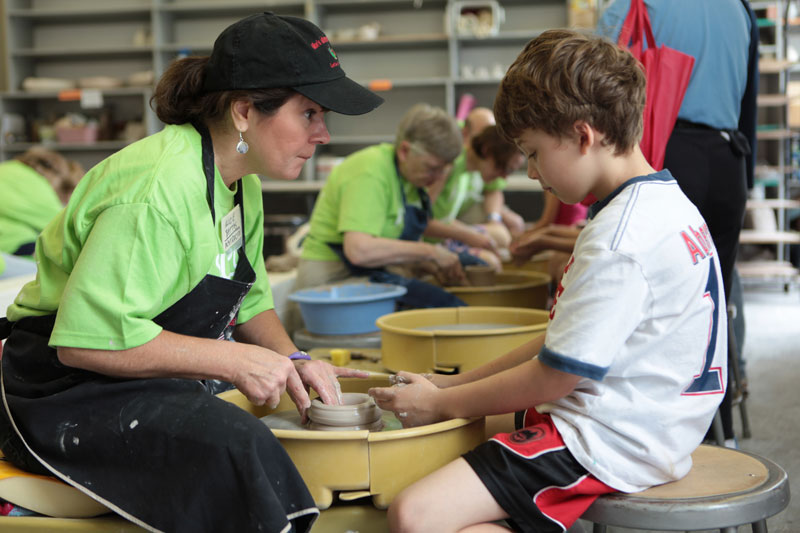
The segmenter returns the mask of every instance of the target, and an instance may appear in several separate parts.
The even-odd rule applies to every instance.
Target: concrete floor
[[[770,533],[800,533],[800,290],[795,286],[785,293],[780,285],[744,286],[745,337],[743,351],[749,394],[746,404],[752,436],[748,439],[742,439],[741,422],[738,408],[734,408],[734,423],[740,448],[770,459],[780,465],[788,473],[792,498],[786,510],[766,521]],[[609,533],[634,533],[638,530],[608,528]],[[579,520],[587,533],[591,532],[591,525]],[[750,527],[741,526],[739,532],[750,532]]]

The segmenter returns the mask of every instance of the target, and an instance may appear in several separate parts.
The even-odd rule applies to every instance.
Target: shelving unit
[[[737,263],[737,268],[743,281],[782,281],[785,285],[800,280],[800,275],[788,260],[788,245],[800,243],[800,233],[788,229],[787,211],[799,207],[800,203],[791,200],[791,186],[794,167],[791,158],[791,144],[799,135],[789,127],[789,100],[787,93],[789,74],[796,63],[787,59],[787,33],[786,16],[788,4],[786,0],[750,2],[759,19],[760,85],[757,101],[759,117],[757,136],[758,141],[755,186],[747,205],[748,214],[753,223],[741,231],[740,240],[741,245],[759,245],[770,257],[766,260],[756,258]],[[766,215],[766,220],[758,215]],[[759,220],[768,222],[758,224]]]
[[[380,92],[387,102],[367,116],[348,117],[330,114],[327,120],[332,139],[329,144],[318,149],[317,156],[344,156],[370,144],[393,141],[397,121],[411,105],[423,101],[455,113],[460,98],[467,93],[474,95],[479,105],[491,106],[502,74],[528,40],[547,28],[567,26],[568,0],[499,0],[506,16],[497,33],[483,38],[459,35],[448,26],[455,0],[115,0],[2,0],[4,9],[3,24],[7,84],[0,96],[0,114],[14,113],[24,117],[30,132],[34,121],[74,112],[95,116],[100,110],[82,108],[80,100],[65,100],[63,91],[27,92],[21,86],[28,76],[76,79],[92,76],[114,76],[124,79],[134,72],[152,70],[156,79],[176,56],[210,53],[215,37],[228,25],[249,14],[266,10],[311,19],[328,34],[349,77]],[[115,122],[142,121],[146,134],[157,132],[162,126],[148,106],[153,87],[126,87],[98,91],[104,107],[110,108]],[[88,167],[128,143],[122,140],[106,140],[84,145],[53,145]],[[32,138],[7,142],[0,138],[0,159],[7,159],[29,148]],[[317,178],[313,159],[299,179],[312,182]],[[360,28],[370,25],[380,28],[377,37],[358,33]],[[265,179],[265,190],[292,188]],[[298,183],[294,188],[300,193],[308,188]]]

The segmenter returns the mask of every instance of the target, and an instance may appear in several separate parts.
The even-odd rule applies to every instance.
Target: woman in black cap
[[[375,109],[383,100],[347,78],[323,32],[306,20],[263,13],[233,23],[218,37],[210,58],[187,58],[171,64],[152,97],[158,117],[168,125],[161,132],[133,144],[101,162],[84,177],[65,210],[46,227],[36,243],[37,279],[23,288],[0,327],[0,338],[8,337],[2,359],[3,406],[0,421],[0,448],[13,463],[29,471],[55,475],[150,531],[307,531],[319,512],[284,449],[261,421],[213,395],[227,381],[257,404],[275,405],[285,389],[302,413],[310,403],[306,387],[313,387],[326,403],[338,402],[338,376],[362,374],[311,360],[292,343],[275,314],[263,260],[263,214],[259,173],[283,180],[295,179],[316,146],[330,140],[323,118],[326,110],[355,115]]]

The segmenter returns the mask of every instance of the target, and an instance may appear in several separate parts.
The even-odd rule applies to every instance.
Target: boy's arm
[[[503,355],[484,364],[479,367],[466,372],[452,375],[443,375],[433,374],[428,378],[440,388],[446,388],[473,382],[501,372],[519,365],[534,358],[540,351],[544,343],[545,335],[543,334]]]
[[[445,389],[437,389],[437,397],[433,404],[434,412],[439,420],[463,417],[485,416],[513,412],[560,399],[571,392],[582,378],[581,376],[560,371],[546,365],[536,358],[515,367],[474,382],[462,386]]]
[[[466,375],[476,380],[447,388],[441,389],[420,375],[405,373],[398,374],[408,383],[390,388],[371,389],[370,393],[381,408],[391,410],[396,413],[405,427],[410,427],[433,423],[452,418],[482,416],[512,412],[559,399],[572,391],[582,377],[554,369],[540,362],[537,358],[525,360],[515,365],[511,364],[528,352],[518,349]]]

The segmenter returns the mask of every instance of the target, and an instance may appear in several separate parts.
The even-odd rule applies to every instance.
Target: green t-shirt
[[[258,277],[239,310],[238,322],[245,322],[260,312],[273,308],[272,297],[263,260],[263,208],[260,181],[256,175],[244,176],[230,191],[215,168],[215,202],[216,226],[212,225],[202,165],[200,136],[191,125],[166,126],[158,133],[132,144],[101,162],[87,173],[74,192],[68,205],[42,232],[37,242],[35,256],[39,267],[36,279],[25,286],[8,310],[8,318],[13,321],[28,316],[58,313],[50,345],[103,349],[126,349],[146,343],[159,334],[162,328],[151,320],[193,289],[208,274],[231,279],[238,257],[235,250],[224,251],[220,233],[221,219],[233,209],[235,188],[242,185],[247,255]]]
[[[397,239],[402,234],[405,214],[400,187],[402,183],[408,204],[419,206],[420,202],[416,188],[406,180],[399,177],[395,163],[395,150],[392,144],[385,143],[363,149],[349,156],[331,172],[317,199],[311,218],[309,232],[303,243],[302,258],[313,260],[339,260],[338,256],[326,243],[342,244],[345,231],[363,232],[377,237]]]
[[[483,195],[487,192],[505,189],[507,184],[505,178],[497,178],[486,185],[478,171],[467,171],[466,166],[466,150],[462,152],[453,163],[453,168],[433,207],[434,219],[450,222],[462,215],[475,204],[483,201]]]
[[[55,191],[47,180],[29,166],[19,161],[12,160],[0,163],[0,220],[0,251],[12,254],[22,245],[33,242],[49,221],[64,208]]]

